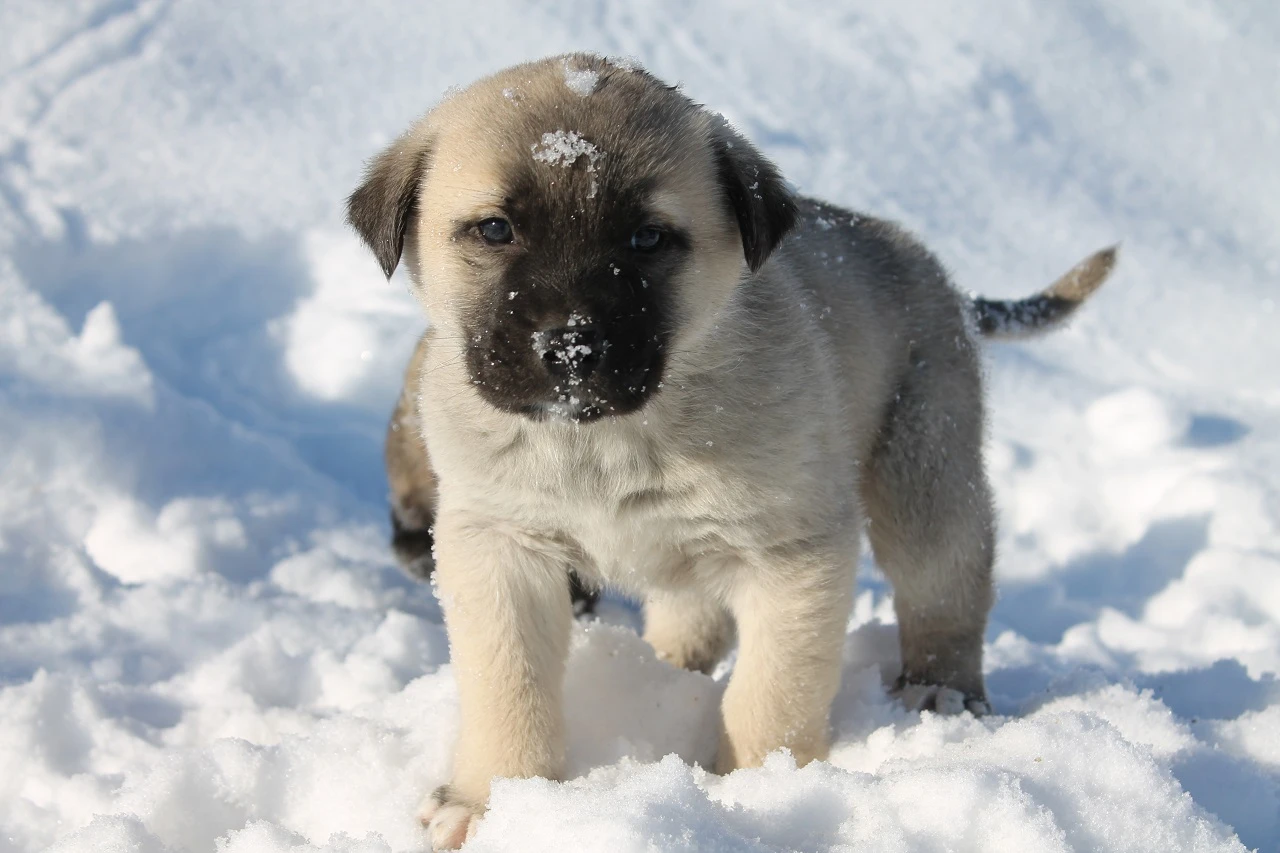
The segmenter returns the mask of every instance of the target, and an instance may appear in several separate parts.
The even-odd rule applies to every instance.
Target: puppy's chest
[[[571,441],[555,446],[530,447],[517,462],[519,471],[515,485],[521,515],[549,534],[568,539],[587,561],[582,568],[624,588],[681,583],[681,575],[708,550],[723,550],[735,537],[737,513],[731,503],[716,496],[716,484],[723,486],[724,473],[712,461],[662,450],[640,443],[616,442],[609,444]]]

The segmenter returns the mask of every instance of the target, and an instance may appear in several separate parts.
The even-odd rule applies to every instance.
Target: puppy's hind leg
[[[644,638],[655,650],[659,658],[686,669],[709,673],[723,656],[732,638],[732,622],[726,610],[710,597],[695,590],[676,592],[656,592],[647,596],[644,607],[645,625]]]
[[[827,756],[829,747],[829,710],[840,684],[843,643],[852,600],[857,540],[814,547],[789,547],[758,556],[759,563],[746,569],[732,596],[731,606],[738,632],[738,659],[722,701],[723,726],[715,770],[722,774],[743,767],[759,766],[770,752],[786,746],[799,766]]]
[[[890,408],[876,447],[863,473],[862,493],[869,522],[868,533],[876,560],[893,585],[904,669],[896,688],[908,707],[956,714],[967,709],[976,714],[989,713],[982,673],[983,634],[993,598],[994,523],[990,492],[982,462],[982,399],[976,363],[966,359],[950,364],[919,358]]]
[[[427,352],[427,340],[425,334],[419,341],[406,372],[404,385],[388,426],[384,454],[391,504],[392,548],[401,567],[410,576],[425,580],[429,578],[434,568],[432,527],[434,523],[438,499],[438,483],[423,440],[417,405],[418,378]]]

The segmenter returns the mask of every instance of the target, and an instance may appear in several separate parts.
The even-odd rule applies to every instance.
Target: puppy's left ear
[[[738,223],[745,257],[751,272],[757,272],[796,223],[797,213],[795,199],[776,167],[721,117],[713,116],[712,143],[714,147],[720,187]]]
[[[422,178],[431,162],[432,147],[428,139],[416,127],[399,138],[374,158],[367,166],[363,181],[347,200],[347,220],[356,230],[375,255],[385,275],[390,278],[399,263],[407,230],[416,216],[419,190]]]

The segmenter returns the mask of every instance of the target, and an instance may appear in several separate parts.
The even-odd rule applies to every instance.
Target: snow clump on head
[[[592,170],[599,159],[605,156],[595,145],[574,131],[559,130],[544,133],[539,143],[532,146],[533,158],[537,161],[553,165],[559,165],[566,168],[570,167],[582,156],[586,156],[589,161],[588,169]]]
[[[594,91],[599,79],[599,74],[596,70],[577,68],[573,67],[567,59],[563,62],[565,84],[573,92],[582,97],[587,97]]]
[[[544,133],[539,143],[534,144],[531,148],[534,160],[553,166],[558,165],[564,168],[571,168],[581,156],[588,157],[587,172],[592,175],[588,198],[594,198],[597,190],[595,175],[597,162],[605,156],[605,152],[600,151],[595,144],[587,140],[575,131],[556,130]]]

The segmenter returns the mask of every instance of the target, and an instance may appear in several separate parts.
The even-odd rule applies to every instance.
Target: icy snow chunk
[[[26,683],[0,688],[0,769],[0,850],[46,850],[54,839],[79,826],[85,829],[67,839],[66,852],[109,850],[113,842],[122,850],[159,851],[137,824],[109,820],[92,822],[94,815],[110,811],[112,796],[122,776],[158,762],[163,752],[136,734],[129,721],[118,719],[120,702],[105,703],[103,693],[86,677],[40,670]],[[110,692],[116,699],[123,694],[117,689]]]
[[[571,167],[581,156],[587,156],[589,163],[589,170],[593,168],[598,160],[606,155],[599,150],[595,144],[587,140],[575,131],[556,130],[544,133],[539,143],[532,146],[534,160],[552,165],[559,165],[566,168]]]
[[[582,69],[574,68],[568,60],[564,61],[564,78],[567,87],[576,94],[582,97],[587,97],[594,91],[599,79],[599,72],[589,69]]]
[[[110,372],[120,376],[136,373],[149,379],[149,375],[141,363],[141,359],[137,351],[122,346],[122,332],[112,304],[104,301],[95,306],[86,316],[80,335],[73,343],[72,351],[77,362],[87,373],[103,375]]]
[[[595,144],[587,140],[575,131],[556,130],[544,133],[539,143],[534,144],[531,148],[534,160],[553,166],[559,165],[564,168],[571,168],[582,156],[587,158],[587,171],[592,177],[587,198],[594,198],[597,191],[595,176],[598,161],[606,156]]]

